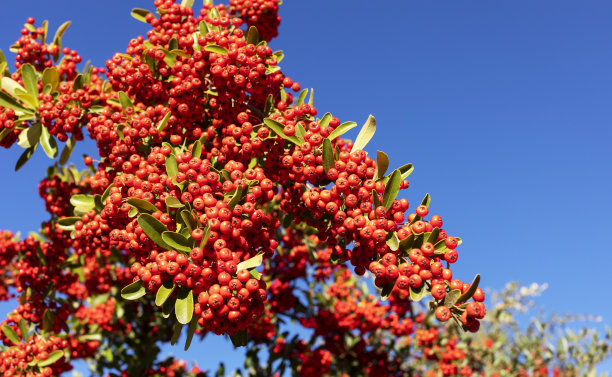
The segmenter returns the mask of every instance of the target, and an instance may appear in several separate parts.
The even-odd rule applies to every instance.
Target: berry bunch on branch
[[[55,375],[71,368],[73,360],[94,358],[97,371],[133,376],[166,373],[198,375],[177,361],[157,362],[157,341],[176,343],[183,330],[188,348],[195,336],[228,334],[236,347],[272,339],[279,332],[280,318],[287,315],[315,333],[325,334],[330,348],[342,331],[368,333],[386,329],[399,338],[410,338],[425,316],[453,322],[462,330],[477,332],[486,311],[478,274],[470,284],[454,277],[450,266],[457,261],[460,238],[448,234],[439,215],[430,216],[428,194],[411,213],[408,200],[397,195],[408,188],[413,166],[407,163],[389,172],[389,156],[380,151],[371,156],[363,150],[376,131],[376,120],[370,115],[353,142],[341,137],[358,124],[317,112],[313,94],[281,70],[283,51],[273,51],[268,42],[277,35],[279,3],[271,0],[231,1],[227,6],[206,0],[199,11],[193,11],[193,1],[154,0],[155,11],[134,9],[131,16],[150,25],[147,35],[131,39],[124,53],[117,53],[101,67],[78,67],[82,57],[61,43],[70,22],[63,24],[51,39],[46,21],[39,26],[30,18],[10,51],[15,52],[14,70],[0,53],[0,145],[9,148],[16,144],[25,150],[14,167],[18,171],[39,148],[56,161],[38,187],[50,216],[39,232],[22,239],[6,231],[0,239],[1,298],[18,295],[18,306],[2,324],[2,341],[7,348],[0,356],[0,374],[10,375]],[[298,342],[301,376],[324,374],[310,368],[309,359],[327,363],[346,349],[329,350]],[[356,276],[372,275],[380,296],[358,304],[346,295]],[[95,157],[84,157],[85,171],[66,165],[76,143],[88,137],[97,143]],[[386,356],[366,342],[352,345],[365,355],[384,362]],[[310,292],[299,294],[301,280],[306,281]],[[428,306],[416,304],[431,295]]]

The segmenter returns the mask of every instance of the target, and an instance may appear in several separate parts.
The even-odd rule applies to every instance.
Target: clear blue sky
[[[343,119],[363,123],[371,112],[378,120],[378,131],[366,150],[375,154],[378,148],[390,154],[392,168],[411,161],[415,167],[407,197],[414,204],[428,191],[432,196],[431,212],[442,215],[448,232],[464,238],[455,275],[469,281],[475,273],[482,273],[482,286],[499,289],[509,281],[549,283],[550,288],[539,301],[550,312],[602,315],[605,323],[612,324],[612,303],[609,292],[610,273],[606,264],[611,254],[612,172],[612,2],[590,0],[490,1],[406,1],[320,0],[298,1],[286,0],[282,7],[280,35],[271,46],[285,51],[284,71],[306,87],[315,87],[315,103],[321,114],[328,111]],[[74,22],[64,38],[64,45],[77,50],[98,67],[116,51],[124,51],[130,39],[145,32],[147,26],[130,18],[131,7],[153,8],[151,0],[108,0],[101,2],[66,0],[51,1],[33,0],[5,5],[0,16],[0,46],[6,54],[28,16],[50,20],[51,31],[67,18]],[[21,151],[0,151],[3,199],[0,203],[0,228],[26,232],[35,229],[46,216],[35,189],[48,161],[41,151],[16,175],[12,169]],[[215,356],[204,357],[202,364],[231,353],[215,343]],[[197,359],[208,346],[189,352],[187,359]]]

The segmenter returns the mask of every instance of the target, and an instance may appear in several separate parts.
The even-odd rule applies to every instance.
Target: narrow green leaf
[[[388,210],[390,209],[393,202],[396,198],[398,194],[401,184],[401,173],[396,169],[391,175],[390,179],[385,188],[382,205]]]
[[[180,214],[181,218],[187,227],[190,233],[192,231],[197,227],[197,223],[193,216],[191,212],[185,209],[183,210],[182,210]]]
[[[327,138],[326,137],[323,141],[323,154],[322,152],[323,165],[325,173],[328,173],[329,170],[335,167],[335,159],[332,145],[331,141]]]
[[[208,27],[208,26],[205,21],[201,21],[199,24],[199,29],[200,35],[204,36],[206,34],[210,31]]]
[[[308,89],[303,89],[300,93],[297,100],[296,105],[297,106],[299,106],[303,104],[307,95],[308,91]]]
[[[190,322],[188,327],[188,331],[184,349],[186,351],[188,350],[191,344],[194,335],[197,328],[197,317],[194,317]]]
[[[250,26],[248,30],[246,44],[252,44],[257,45],[259,41],[259,33],[256,27],[254,26]]]
[[[124,287],[121,291],[121,295],[123,299],[130,300],[134,300],[138,299],[142,297],[146,294],[146,291],[141,280],[138,280]]]
[[[73,134],[68,140],[65,145],[61,153],[59,161],[60,165],[64,165],[68,160],[74,148],[76,141],[76,140]]]
[[[119,101],[124,111],[128,108],[133,107],[133,105],[132,101],[126,93],[122,91],[119,91],[118,95],[119,99]]]
[[[15,333],[14,329],[7,325],[6,324],[2,324],[1,329],[5,336],[12,342],[16,345],[20,343],[20,339],[16,332]]]
[[[146,17],[149,13],[153,13],[148,10],[139,8],[133,8],[131,12],[131,16],[137,20],[142,22],[147,23],[146,18]]]
[[[2,77],[0,80],[1,85],[1,89],[8,93],[10,95],[14,98],[18,98],[17,95],[21,90],[21,93],[27,93],[27,90],[22,86],[14,80],[9,77]]]
[[[171,196],[167,196],[165,200],[166,207],[171,208],[181,208],[185,206],[180,200],[175,197]]]
[[[241,330],[235,332],[235,333],[230,336],[230,338],[234,347],[243,347],[247,345],[248,343],[248,335],[246,329]]]
[[[390,283],[386,283],[382,288],[380,293],[381,299],[382,301],[386,301],[393,290],[394,284]]]
[[[27,93],[34,97],[37,103],[38,101],[38,96],[39,92],[37,83],[39,82],[37,77],[35,68],[30,64],[24,64],[21,68],[22,79],[24,83]]]
[[[273,109],[274,103],[274,96],[271,94],[269,94],[266,99],[266,103],[265,104],[263,113],[264,117],[266,117],[270,114],[272,109]]]
[[[7,93],[0,91],[0,106],[7,108],[10,108],[16,111],[17,114],[22,113],[27,114],[31,114],[33,119],[34,114],[31,109],[25,107],[19,102],[14,98],[8,95]]]
[[[462,303],[467,302],[473,295],[478,287],[480,280],[480,276],[481,275],[477,274],[474,279],[468,290],[457,299],[457,302]]]
[[[174,250],[182,252],[186,252],[189,253],[192,249],[190,241],[180,233],[169,231],[164,231],[161,235],[162,240]]]
[[[228,52],[228,50],[222,47],[215,44],[209,44],[204,47],[205,52],[206,51],[216,53],[222,55],[226,55]]]
[[[303,125],[299,124],[295,126],[295,134],[302,143],[304,140],[304,136],[306,132],[306,131]]]
[[[424,242],[429,242],[433,244],[434,246],[438,241],[439,234],[440,232],[440,228],[436,227],[435,227],[425,240]]]
[[[379,178],[383,177],[387,170],[389,165],[389,158],[387,154],[381,151],[377,151],[376,167],[375,171],[374,180],[378,180]]]
[[[376,208],[382,205],[380,199],[379,195],[377,191],[373,189],[372,191],[373,203],[375,208]]]
[[[81,89],[83,89],[83,76],[82,74],[78,74],[75,78],[73,82],[73,90],[75,91]]]
[[[167,227],[153,216],[149,214],[144,213],[139,216],[137,221],[147,236],[158,245],[164,249],[169,250],[173,249],[162,239],[162,233],[168,231]]]
[[[193,294],[192,290],[184,288],[184,289],[179,290],[178,296],[175,305],[175,312],[178,322],[182,324],[186,324],[190,322],[193,316],[194,305]]]
[[[350,122],[345,122],[341,124],[331,132],[328,138],[328,139],[333,140],[338,137],[349,131],[357,126],[357,122],[348,121]]]
[[[311,108],[314,104],[314,90],[312,87],[310,90],[310,95],[308,103]]]
[[[141,213],[152,213],[158,211],[158,208],[153,204],[143,199],[132,197],[131,197],[126,200],[128,204],[135,208]]]
[[[48,157],[53,159],[57,156],[58,152],[58,148],[57,143],[54,137],[48,131],[46,127],[42,127],[42,134],[40,138],[40,143],[44,151]]]
[[[369,115],[368,119],[360,131],[354,143],[351,153],[357,150],[363,150],[367,144],[373,136],[376,130],[376,122],[375,118],[371,115]]]
[[[228,204],[228,208],[231,210],[239,203],[242,198],[243,190],[242,186],[240,184],[237,188],[235,193]]]
[[[71,24],[71,21],[67,21],[58,28],[55,34],[53,41],[54,44],[58,45],[58,47],[61,47],[61,39],[67,29]]]
[[[177,323],[174,324],[172,337],[171,338],[171,345],[175,345],[177,343],[181,333],[183,326],[182,324],[177,322]]]
[[[165,160],[165,162],[166,172],[169,177],[175,177],[178,172],[178,165],[175,157],[171,154],[172,155],[167,156]]]
[[[36,145],[39,141],[41,134],[43,128],[41,122],[34,122],[31,126],[25,129],[19,134],[17,144],[23,148],[28,148]]]
[[[298,137],[297,138],[294,134],[293,136],[286,136],[283,130],[284,129],[284,125],[270,118],[266,118],[263,120],[267,127],[268,127],[273,131],[279,136],[284,139],[289,141],[297,145],[301,145],[301,142]]]
[[[421,205],[423,205],[427,207],[429,207],[431,200],[431,198],[429,194],[427,193],[421,203]]]
[[[54,351],[49,354],[47,359],[38,362],[38,367],[43,368],[47,366],[51,365],[56,362],[63,357],[64,357],[64,351],[62,350],[56,350],[58,351]]]
[[[161,286],[159,288],[156,294],[155,304],[158,306],[162,306],[170,296],[174,290],[175,289],[175,285],[168,281]]]
[[[406,179],[413,171],[414,169],[413,165],[411,163],[407,163],[409,164],[404,165],[397,169],[402,173],[402,180]]]
[[[202,148],[202,144],[199,139],[194,144],[191,152],[193,157],[198,158],[202,157],[201,156]]]
[[[319,124],[321,128],[326,127],[328,126],[332,118],[332,117],[331,113],[328,112],[324,114],[324,115],[319,122]],[[330,139],[333,140],[330,133]],[[333,132],[332,133],[333,135]]]
[[[403,252],[407,252],[411,249],[416,237],[412,232],[409,236],[399,242],[399,249],[403,251]]]
[[[204,234],[202,239],[200,242],[200,248],[202,248],[203,249],[206,245],[211,233],[211,229],[210,224],[207,223],[204,229]]]
[[[43,330],[44,332],[48,332],[52,330],[53,326],[54,326],[55,316],[54,312],[46,308],[43,314]]]
[[[35,151],[37,147],[38,144],[33,145],[33,146],[26,149],[19,158],[17,162],[15,167],[15,171],[18,171],[31,157]]]
[[[264,254],[260,253],[255,256],[245,261],[241,262],[237,265],[237,269],[239,272],[239,270],[255,268],[259,266],[263,263],[263,255]]]
[[[180,5],[186,8],[191,9],[193,5],[194,1],[195,0],[182,0]]]
[[[60,229],[67,230],[73,230],[75,229],[74,224],[82,218],[79,217],[68,217],[57,220],[57,223],[60,228]]]
[[[21,337],[23,340],[23,341],[27,342],[29,338],[28,329],[28,327],[25,320],[22,318],[21,318],[18,323],[18,326],[20,330],[21,336]]]

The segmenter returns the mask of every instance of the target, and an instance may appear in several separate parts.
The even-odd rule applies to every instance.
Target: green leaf
[[[112,182],[105,190],[103,193],[101,197],[101,201],[104,203],[105,203],[107,198],[109,197],[111,188],[115,187],[114,186],[114,184]]]
[[[211,229],[210,224],[207,223],[204,229],[204,232],[202,240],[200,242],[200,248],[203,249],[204,249],[209,238],[211,233]]]
[[[348,121],[350,122],[345,122],[341,124],[331,132],[328,138],[328,139],[333,140],[338,137],[349,131],[357,126],[357,122]]]
[[[22,79],[24,83],[27,93],[34,97],[37,103],[38,101],[38,96],[39,92],[37,83],[39,82],[37,77],[35,68],[30,64],[24,64],[21,68]]]
[[[124,287],[121,291],[121,297],[127,300],[136,300],[146,295],[146,291],[141,280],[138,280]]]
[[[266,118],[270,113],[273,107],[274,103],[274,96],[271,94],[269,94],[266,99],[266,103],[265,104],[263,113]]]
[[[43,332],[47,332],[51,331],[54,325],[55,316],[54,312],[46,308],[43,314]]]
[[[119,91],[118,95],[119,99],[119,101],[124,111],[128,108],[134,107],[132,101],[126,93],[122,91]]]
[[[411,301],[416,302],[420,301],[423,297],[425,293],[425,289],[423,284],[421,287],[417,288],[410,287],[410,299]]]
[[[412,247],[416,238],[415,234],[411,233],[409,236],[399,242],[399,249],[405,252],[409,251]]]
[[[427,193],[421,203],[421,205],[423,205],[427,207],[429,207],[431,200],[431,198],[429,194]]]
[[[175,197],[171,196],[167,196],[165,200],[166,207],[171,208],[181,208],[185,206],[180,200]]]
[[[300,124],[299,124],[295,126],[295,134],[302,143],[304,140],[304,136],[306,132],[305,127]]]
[[[197,317],[194,317],[190,322],[188,327],[188,331],[184,349],[186,351],[188,350],[192,341],[194,335],[197,328]]]
[[[252,44],[257,45],[259,41],[259,33],[256,27],[254,26],[250,26],[248,30],[247,35],[246,44]]]
[[[399,192],[401,185],[401,173],[396,169],[391,175],[390,179],[385,188],[382,205],[388,210],[390,209]]]
[[[329,170],[335,167],[335,161],[333,149],[331,141],[327,138],[326,137],[323,141],[323,152],[322,157],[323,161],[323,165],[325,173],[328,173]]]
[[[177,298],[171,297],[162,305],[162,316],[165,318],[169,318],[173,311],[174,311],[174,306]]]
[[[433,244],[434,245],[438,242],[439,232],[440,234],[440,229],[437,227],[435,227],[424,242],[429,242]]]
[[[167,156],[165,160],[165,162],[166,172],[169,177],[175,177],[178,172],[178,165],[175,157],[171,154],[172,155]]]
[[[378,192],[374,189],[373,188],[372,193],[374,208],[376,208],[382,205],[380,201],[380,198]]]
[[[391,232],[387,238],[386,243],[392,251],[397,251],[399,248],[399,244],[400,242],[396,232]]]
[[[307,95],[308,91],[308,89],[303,89],[300,93],[297,100],[296,105],[297,106],[299,106],[303,104]]]
[[[191,9],[193,5],[194,1],[195,0],[182,0],[180,5],[186,8]]]
[[[158,306],[162,306],[170,296],[174,290],[175,286],[172,282],[168,281],[161,286],[159,288],[156,294],[155,303]]]
[[[477,274],[474,279],[468,290],[457,299],[457,302],[463,303],[470,299],[473,295],[478,287],[480,280],[480,276],[481,275]]]
[[[129,197],[126,201],[128,204],[135,208],[141,213],[152,213],[158,211],[158,208],[153,204],[143,199],[133,197]]]
[[[25,107],[19,102],[15,99],[4,92],[0,91],[0,106],[7,108],[10,108],[14,110],[18,113],[31,114],[33,118],[34,114],[31,109]]]
[[[192,148],[192,156],[195,157],[200,158],[201,156],[202,148],[202,144],[199,139],[194,144]]]
[[[25,129],[19,134],[17,144],[23,148],[28,148],[36,145],[39,141],[41,134],[43,128],[41,122],[34,122],[31,126]]]
[[[458,301],[457,300],[461,295],[461,290],[455,289],[447,293],[444,299],[444,306],[450,308],[455,305]]]
[[[18,323],[18,326],[20,330],[21,336],[22,339],[26,342],[28,341],[29,337],[28,331],[28,327],[24,319],[22,318],[21,318]]]
[[[83,76],[82,74],[78,74],[75,78],[73,82],[73,90],[75,91],[81,89],[83,89]]]
[[[373,136],[376,130],[376,122],[375,118],[371,115],[369,115],[368,119],[360,131],[354,143],[351,153],[357,150],[363,150],[367,144]]]
[[[231,210],[239,203],[242,198],[243,189],[241,184],[236,189],[235,193],[232,197],[228,204],[228,208]]]
[[[413,165],[410,163],[408,163],[398,168],[402,174],[402,180],[406,179],[413,171],[414,169]]]
[[[171,113],[169,110],[164,116],[160,122],[157,127],[158,132],[162,131],[166,126],[171,115]]]
[[[234,347],[243,347],[247,345],[248,341],[248,337],[246,329],[242,329],[242,330],[237,331],[233,334],[230,337],[231,340]]]
[[[94,199],[92,195],[78,194],[74,194],[76,195],[72,195],[70,199],[70,203],[75,207],[83,207],[92,208],[95,206]]]
[[[172,337],[171,338],[171,345],[175,345],[177,343],[181,333],[183,325],[182,324],[177,322],[177,323],[174,324]]]
[[[60,165],[64,165],[68,160],[74,148],[76,141],[76,140],[73,134],[66,143],[61,153],[59,161]]]
[[[76,222],[81,220],[81,218],[79,217],[68,217],[57,220],[57,223],[60,228],[60,229],[67,230],[73,230],[75,229],[74,225]]]
[[[33,146],[26,149],[19,158],[17,162],[15,167],[15,171],[18,171],[31,157],[35,151],[37,147],[38,144],[33,145]]]
[[[61,39],[68,27],[71,25],[71,21],[67,21],[58,28],[55,34],[53,41],[54,44],[58,45],[58,47],[61,47]]]
[[[1,89],[5,91],[14,98],[18,98],[17,95],[20,91],[24,93],[27,93],[26,89],[17,82],[9,77],[2,77],[0,80],[1,85]]]
[[[321,128],[326,127],[328,126],[332,118],[332,117],[331,113],[328,112],[324,114],[324,115],[319,122],[319,124]],[[334,139],[332,138],[331,137],[331,133],[330,135],[330,139]]]
[[[63,357],[64,357],[64,351],[62,350],[56,350],[58,351],[54,351],[49,354],[47,359],[38,362],[38,367],[43,368],[47,366],[51,365]]]
[[[310,90],[310,95],[308,103],[311,108],[314,104],[314,90],[312,87]]]
[[[20,339],[16,332],[15,333],[14,329],[9,326],[5,324],[2,324],[1,329],[5,336],[12,342],[16,345],[20,344]]]
[[[48,131],[46,127],[42,127],[42,134],[40,138],[40,144],[48,157],[53,159],[57,156],[58,152],[58,148],[57,143],[55,139]]]
[[[186,324],[190,322],[193,316],[194,305],[193,294],[192,290],[184,288],[184,289],[179,290],[178,296],[175,305],[175,312],[178,322],[182,324]]]
[[[197,223],[192,214],[189,210],[185,209],[180,212],[180,214],[181,218],[189,231],[190,232],[192,231],[197,227]]]
[[[168,50],[172,51],[173,50],[178,49],[178,40],[175,38],[171,38],[168,43]]]
[[[146,18],[146,17],[149,13],[153,13],[148,10],[139,8],[133,8],[131,12],[131,16],[137,20],[142,22],[147,23]]]
[[[199,24],[199,29],[200,35],[204,36],[206,34],[210,31],[208,27],[208,26],[205,21],[201,21]]]
[[[255,268],[259,266],[263,263],[263,255],[264,254],[260,253],[255,256],[245,261],[241,262],[237,265],[237,271],[245,269],[250,269]]]
[[[289,136],[285,135],[284,130],[283,132],[284,126],[282,124],[270,118],[265,118],[263,121],[266,125],[268,127],[273,131],[279,136],[284,139],[289,141],[297,145],[301,145],[301,140],[300,142],[299,138],[294,135],[293,136]]]
[[[389,164],[389,158],[387,154],[381,151],[377,151],[376,168],[374,176],[374,180],[378,180],[379,178],[383,177],[388,168]]]
[[[137,221],[147,236],[158,245],[167,250],[173,249],[162,239],[162,233],[168,231],[167,227],[153,216],[149,214],[144,213],[139,216]]]
[[[222,47],[215,44],[209,44],[204,47],[205,52],[206,51],[216,53],[222,55],[226,55],[228,52],[228,50]]]
[[[185,237],[181,234],[176,232],[168,231],[164,231],[161,235],[162,240],[174,250],[179,251],[185,252],[189,253],[192,249],[191,245],[192,243]]]

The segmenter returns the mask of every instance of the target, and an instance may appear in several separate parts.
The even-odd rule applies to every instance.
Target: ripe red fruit
[[[419,205],[416,209],[416,213],[418,216],[422,218],[428,215],[429,211],[428,207],[424,205]]]
[[[445,306],[439,306],[435,311],[435,315],[438,320],[442,322],[444,322],[448,321],[451,317],[451,312],[449,308]]]
[[[450,249],[454,249],[458,246],[458,242],[457,238],[450,236],[452,237],[447,237],[445,240],[445,246]]]
[[[435,299],[439,300],[444,298],[446,294],[446,289],[444,285],[442,284],[437,284],[433,286],[431,290],[431,294]]]
[[[485,299],[485,295],[484,291],[480,288],[477,288],[474,293],[473,297],[472,297],[475,301],[479,302],[483,302]]]

